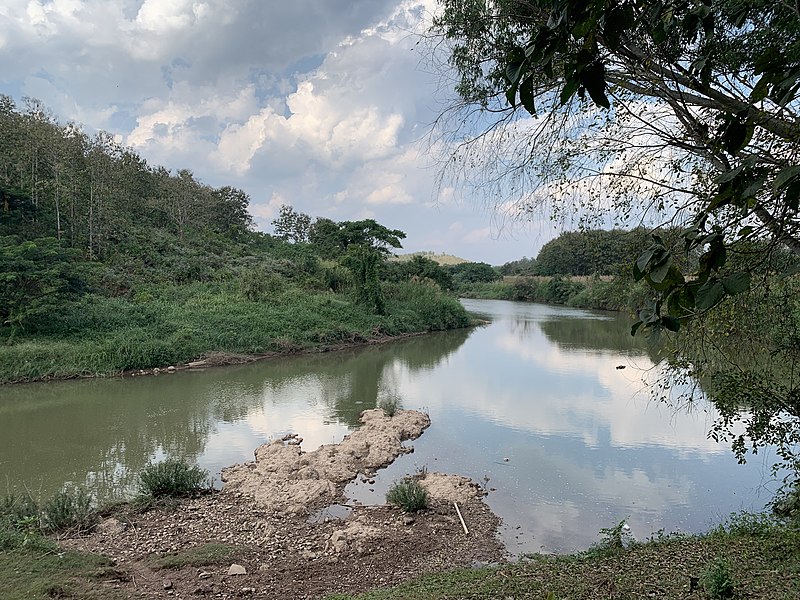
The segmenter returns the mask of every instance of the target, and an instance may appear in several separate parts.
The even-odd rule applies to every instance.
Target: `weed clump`
[[[701,577],[701,583],[710,597],[716,600],[721,600],[733,597],[734,585],[729,562],[721,558],[717,558],[703,573]]]
[[[41,526],[43,531],[50,532],[70,530],[87,531],[95,524],[97,516],[93,506],[93,497],[82,488],[78,487],[73,489],[63,489],[57,493],[43,505],[41,515]]]
[[[590,548],[589,552],[602,553],[604,552],[621,550],[632,547],[635,543],[630,532],[630,528],[627,524],[625,519],[612,527],[600,529],[601,541]]]
[[[141,474],[139,484],[140,493],[144,496],[153,498],[184,497],[198,494],[209,489],[208,472],[196,466],[189,466],[185,461],[171,459],[158,463],[148,465]]]
[[[394,417],[397,412],[400,408],[400,404],[399,400],[395,397],[388,397],[383,399],[378,403],[378,407],[382,409],[384,413],[387,417]]]
[[[405,512],[416,512],[425,509],[428,505],[428,494],[426,489],[417,481],[411,478],[405,478],[398,483],[396,483],[387,491],[386,498],[387,502],[399,507]]]

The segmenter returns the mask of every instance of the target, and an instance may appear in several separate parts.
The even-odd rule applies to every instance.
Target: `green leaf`
[[[721,281],[717,280],[710,280],[697,290],[695,305],[698,310],[703,311],[710,309],[721,301],[725,295],[725,289]]]
[[[741,293],[749,289],[751,280],[750,274],[746,272],[738,272],[723,278],[722,281],[723,286],[726,293],[733,295]]]
[[[800,165],[793,165],[795,166],[788,167],[782,170],[776,177],[773,183],[773,189],[777,190],[787,185],[787,183],[800,176]]]
[[[533,90],[533,83],[534,77],[531,75],[522,82],[519,88],[519,94],[521,102],[526,111],[532,115],[536,115]]]
[[[560,95],[560,101],[561,105],[566,104],[576,92],[581,82],[576,78],[574,77],[567,80],[565,85]]]
[[[740,175],[740,174],[747,165],[743,162],[733,169],[726,171],[719,176],[714,179],[715,183],[722,184],[733,180]]]
[[[649,263],[653,257],[656,250],[655,248],[650,248],[640,255],[637,260],[635,265],[641,273],[645,273],[647,269]]]
[[[508,102],[511,107],[516,107],[516,97],[518,88],[518,84],[515,82],[506,92],[506,98]]]
[[[680,320],[670,315],[666,315],[661,318],[661,324],[667,329],[674,332],[678,332],[680,328]]]
[[[654,268],[649,272],[649,278],[655,283],[659,284],[663,282],[669,272],[672,265],[672,261],[671,256],[668,256],[666,260]]]
[[[632,325],[631,330],[631,336],[635,336],[638,330],[644,323],[640,320],[638,320]]]
[[[581,74],[581,84],[583,84],[596,105],[606,108],[610,108],[610,103],[605,93],[606,82],[604,65],[600,61],[595,61],[586,67]]]
[[[518,84],[521,76],[526,66],[525,61],[513,61],[508,64],[505,71],[506,78],[508,79],[509,83]]]
[[[755,103],[759,102],[768,96],[769,88],[769,83],[771,78],[771,74],[767,74],[762,76],[753,88],[750,94],[750,102]]]

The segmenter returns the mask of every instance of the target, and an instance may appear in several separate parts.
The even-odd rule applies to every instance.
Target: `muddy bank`
[[[419,481],[429,490],[429,508],[410,516],[391,506],[348,506],[339,519],[328,507],[344,500],[342,493],[345,485],[359,475],[368,476],[411,449],[402,442],[419,437],[430,423],[427,415],[414,411],[399,411],[391,418],[378,409],[362,413],[363,425],[338,444],[324,445],[310,452],[303,451],[300,435],[292,435],[257,448],[254,462],[230,467],[223,471],[224,489],[220,492],[141,513],[128,506],[104,520],[91,536],[63,541],[70,547],[103,554],[115,560],[115,570],[104,583],[125,598],[177,597],[315,598],[338,592],[356,592],[401,582],[418,574],[456,567],[503,561],[505,553],[495,534],[499,521],[483,501],[483,489],[465,477],[428,472]],[[467,530],[462,525],[453,502],[457,502]],[[211,558],[182,560],[199,553]]]

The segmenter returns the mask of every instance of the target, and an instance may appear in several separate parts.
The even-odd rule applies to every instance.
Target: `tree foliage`
[[[295,211],[291,206],[286,205],[282,205],[279,210],[279,216],[272,221],[275,237],[293,243],[301,243],[308,242],[311,226],[311,218],[309,215]]]
[[[612,275],[618,272],[620,265],[630,264],[630,257],[640,255],[651,243],[651,236],[645,228],[637,228],[632,230],[586,230],[564,233],[543,245],[536,258],[535,274],[540,275]],[[680,250],[681,230],[672,228],[660,231],[661,238],[671,250]]]
[[[126,238],[142,230],[157,231],[176,236],[184,241],[215,234],[245,234],[252,229],[252,218],[247,211],[249,196],[244,192],[228,186],[216,189],[199,182],[188,169],[172,173],[162,167],[152,168],[131,149],[120,146],[109,133],[101,132],[91,138],[74,124],[62,125],[37,101],[28,98],[21,111],[8,96],[0,96],[0,235],[16,235],[24,239],[53,237],[67,247],[79,250],[85,258],[93,260],[119,259],[124,250]]]
[[[420,280],[427,280],[435,282],[443,290],[452,290],[454,287],[454,282],[449,270],[426,256],[416,254],[406,261],[388,262],[384,264],[385,278],[391,281],[399,281],[415,279]]]
[[[442,9],[433,30],[447,41],[450,64],[456,72],[456,89],[462,100],[458,120],[440,122],[465,124],[454,137],[460,140],[450,165],[477,164],[482,170],[477,182],[497,191],[497,184],[525,210],[537,210],[545,197],[578,201],[578,212],[598,207],[626,218],[638,209],[652,220],[654,210],[686,227],[684,249],[701,255],[695,271],[682,273],[668,247],[657,237],[636,262],[635,273],[658,291],[657,301],[643,312],[642,325],[674,328],[748,286],[748,270],[723,274],[729,247],[740,240],[767,239],[800,254],[800,118],[800,12],[794,4],[752,0],[579,1],[573,0],[441,0]],[[569,203],[554,207],[557,212],[576,209]],[[472,130],[476,125],[485,132],[479,136]]]

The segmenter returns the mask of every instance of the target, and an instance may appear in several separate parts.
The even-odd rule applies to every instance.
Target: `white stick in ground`
[[[461,513],[459,508],[457,502],[453,502],[458,516],[464,531],[468,536],[469,532]]]

